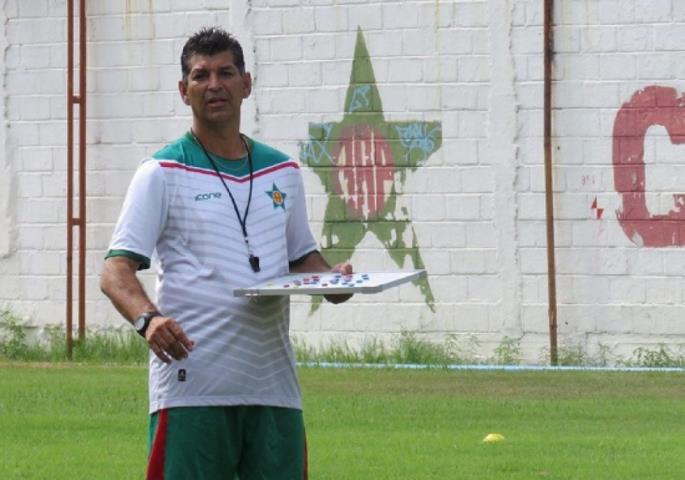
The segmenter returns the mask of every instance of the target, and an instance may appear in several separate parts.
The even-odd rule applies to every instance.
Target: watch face
[[[145,321],[146,319],[144,315],[140,315],[135,321],[133,325],[136,330],[139,331],[145,326]]]

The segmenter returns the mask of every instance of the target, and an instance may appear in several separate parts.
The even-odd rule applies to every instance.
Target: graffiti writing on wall
[[[412,260],[414,268],[424,268],[415,232],[406,211],[397,207],[397,200],[408,173],[413,171],[441,146],[442,138],[441,124],[437,122],[409,121],[393,122],[385,120],[380,95],[377,88],[373,69],[361,30],[358,30],[350,83],[346,96],[344,117],[340,122],[314,123],[309,124],[309,140],[300,146],[300,160],[312,169],[320,178],[328,195],[323,231],[326,255],[333,264],[348,261],[366,234],[371,233],[380,240],[395,263],[401,268],[408,258]],[[434,300],[428,280],[422,279],[417,282],[427,304],[434,309]]]
[[[678,96],[674,88],[651,86],[636,92],[630,100],[622,106],[616,116],[613,133],[613,161],[615,190],[621,195],[622,207],[618,214],[619,223],[627,236],[636,244],[650,247],[685,246],[685,194],[673,194],[673,207],[667,214],[651,214],[647,205],[646,188],[645,150],[644,146],[647,130],[653,126],[661,126],[665,128],[673,145],[685,143],[685,98]]]

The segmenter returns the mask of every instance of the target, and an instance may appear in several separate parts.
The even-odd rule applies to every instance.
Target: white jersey
[[[289,272],[289,264],[318,248],[308,225],[302,179],[298,164],[285,155],[261,143],[249,141],[253,170],[253,190],[246,225],[251,250],[260,260],[261,272],[252,271],[240,223],[225,187],[195,139],[189,133],[141,163],[129,187],[107,256],[125,256],[138,260],[146,269],[155,250],[160,264],[157,280],[157,306],[161,313],[176,319],[196,346],[185,360],[164,364],[151,352],[149,374],[150,412],[177,406],[244,405],[265,405],[301,409],[301,398],[289,336],[289,297],[234,297],[232,291]],[[212,156],[243,217],[250,187],[248,162],[230,161]]]

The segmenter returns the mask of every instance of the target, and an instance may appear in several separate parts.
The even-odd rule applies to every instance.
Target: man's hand
[[[151,320],[146,333],[146,339],[150,348],[160,360],[165,363],[170,364],[172,360],[181,360],[188,357],[188,353],[194,348],[194,342],[189,339],[181,327],[174,319],[169,317],[157,316]]]
[[[140,263],[125,256],[109,257],[105,262],[101,278],[101,289],[112,301],[117,310],[132,323],[135,318],[142,312],[157,311],[156,307],[149,299],[136,275]],[[167,364],[171,363],[172,359],[179,360],[186,358],[194,345],[177,322],[169,317],[157,316],[152,318],[146,331],[146,340],[150,348],[160,360]]]
[[[351,275],[353,272],[353,266],[349,263],[342,263],[335,266],[330,271],[334,273],[339,273],[343,275]],[[337,304],[342,303],[348,300],[352,297],[352,294],[336,294],[334,295],[325,295],[326,300],[333,304]]]

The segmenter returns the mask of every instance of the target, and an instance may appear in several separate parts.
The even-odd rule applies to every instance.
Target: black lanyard
[[[219,171],[217,166],[204,146],[191,129],[192,135],[201,148],[216,172],[218,177],[223,185],[229,196],[233,206],[235,213],[240,224],[247,249],[249,257],[249,263],[253,271],[256,273],[260,271],[260,263],[259,258],[252,253],[249,243],[246,225],[252,195],[253,185],[253,167],[251,157],[251,153],[247,143],[242,135],[238,135],[247,152],[249,169],[249,196],[243,217],[241,216],[234,198],[224,179]]]

